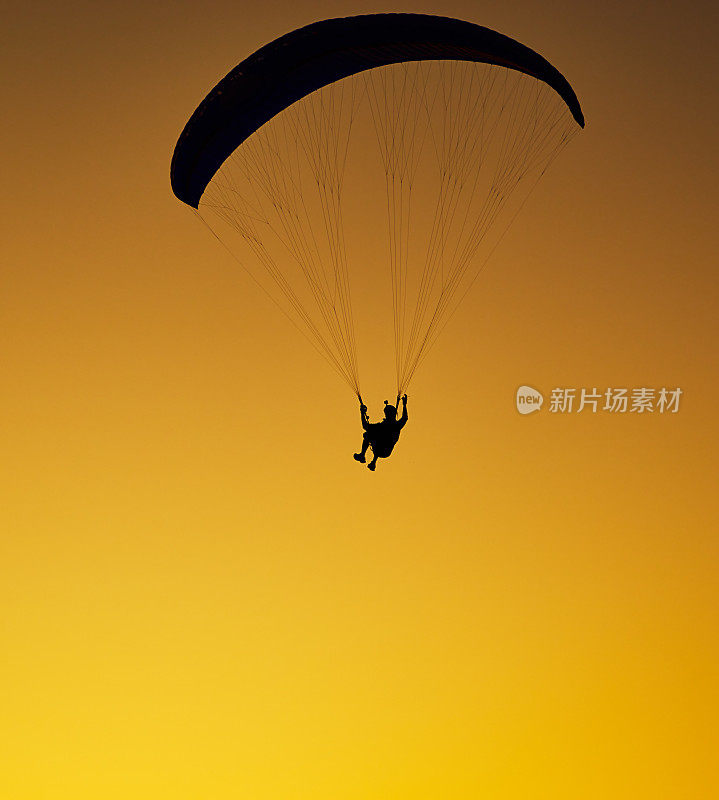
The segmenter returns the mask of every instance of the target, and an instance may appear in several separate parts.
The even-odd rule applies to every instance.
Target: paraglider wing
[[[187,123],[176,145],[171,166],[171,186],[178,199],[196,209],[206,187],[222,164],[245,139],[281,111],[314,91],[353,74],[377,67],[411,61],[440,60],[461,60],[493,64],[525,73],[549,85],[565,102],[576,122],[583,127],[584,119],[577,97],[565,77],[542,56],[511,38],[479,25],[451,18],[419,14],[374,14],[320,21],[289,33],[261,48],[228,73],[205,98]]]

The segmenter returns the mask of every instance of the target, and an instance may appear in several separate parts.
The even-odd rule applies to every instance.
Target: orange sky
[[[398,3],[292,2],[18,4],[5,17],[3,49],[5,232],[0,266],[2,479],[0,580],[3,632],[0,796],[20,799],[143,798],[413,798],[704,798],[716,795],[717,522],[715,442],[717,430],[716,134],[717,9],[708,3]],[[355,401],[344,386],[171,194],[167,170],[175,141],[191,110],[222,75],[258,46],[295,27],[330,16],[386,10],[418,11],[459,16],[502,31],[539,50],[569,77],[583,104],[588,125],[553,166],[410,388],[410,420],[394,455],[373,476],[350,458],[361,437]],[[549,393],[554,386],[680,386],[685,394],[678,414],[518,415],[513,394],[522,382]],[[367,399],[376,416],[384,395]]]

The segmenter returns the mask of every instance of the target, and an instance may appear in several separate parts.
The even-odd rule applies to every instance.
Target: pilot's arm
[[[362,402],[360,405],[361,420],[363,429],[367,430],[370,423],[367,413],[367,407]]]
[[[401,417],[398,422],[400,428],[404,426],[408,420],[407,405],[407,395],[405,394],[402,398],[403,408],[403,412]]]

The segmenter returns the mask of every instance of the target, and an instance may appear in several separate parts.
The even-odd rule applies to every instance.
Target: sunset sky
[[[709,2],[394,2],[141,2],[11,3],[2,31],[4,231],[0,263],[1,438],[0,595],[2,610],[0,796],[14,800],[189,800],[234,797],[255,800],[536,800],[702,800],[719,794],[717,717],[719,508],[716,454],[719,403],[717,237],[717,5]],[[199,100],[241,59],[283,33],[323,18],[381,11],[412,11],[460,17],[501,31],[539,51],[569,77],[588,121],[546,175],[410,386],[408,423],[394,454],[372,474],[351,459],[362,437],[355,397],[170,191],[168,168],[177,137]],[[679,413],[552,414],[547,405],[553,387],[665,387],[683,389]],[[515,391],[525,383],[545,394],[545,408],[525,417],[516,412]],[[363,365],[372,417],[391,393],[373,380],[371,350]]]

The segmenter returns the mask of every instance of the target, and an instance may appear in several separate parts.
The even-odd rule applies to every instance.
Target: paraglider
[[[433,15],[391,13],[329,19],[302,27],[260,48],[229,72],[208,94],[189,119],[176,144],[171,166],[172,190],[227,247],[362,402],[352,284],[362,283],[362,264],[386,261],[390,286],[397,399],[406,395],[410,382],[537,181],[585,120],[578,99],[565,77],[541,55],[509,37],[470,22]],[[372,196],[371,169],[375,165],[382,202],[355,202],[362,189]],[[393,449],[368,437],[362,414],[365,437],[360,461],[371,446],[375,460]],[[385,236],[385,257],[366,253],[377,237]],[[373,299],[372,321],[380,317],[381,301]],[[384,222],[370,215],[383,212]]]
[[[396,405],[392,405],[385,401],[384,412],[384,419],[377,423],[371,423],[368,418],[367,407],[360,398],[360,410],[362,426],[364,430],[362,447],[360,453],[354,454],[354,459],[361,463],[365,463],[368,448],[372,447],[373,457],[367,468],[374,472],[378,457],[385,458],[390,456],[398,440],[402,429],[408,421],[407,404],[407,395],[402,395],[403,411],[401,418],[397,421],[397,407],[399,403],[399,397]]]

